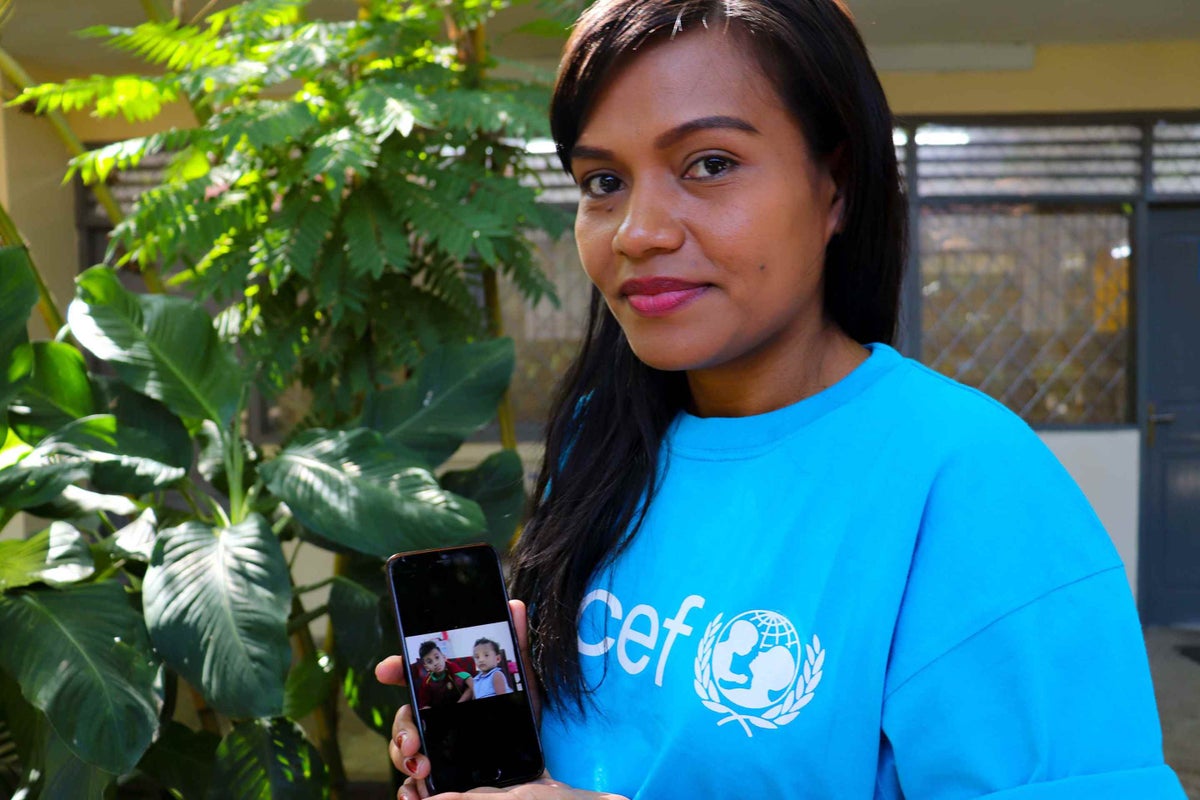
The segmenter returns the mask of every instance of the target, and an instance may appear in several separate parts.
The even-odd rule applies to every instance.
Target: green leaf
[[[358,279],[379,279],[388,266],[402,273],[410,264],[410,246],[402,224],[397,220],[389,218],[386,200],[371,190],[360,190],[351,195],[344,204],[343,226],[347,240],[347,254],[351,272]]]
[[[13,465],[0,469],[0,507],[22,509],[38,507],[57,500],[72,483],[86,479],[90,474],[90,465],[77,461],[47,462],[41,453],[35,450]]]
[[[54,522],[49,528],[25,540],[0,540],[0,591],[6,591],[39,582],[57,585],[75,583],[88,577],[94,572],[94,563],[86,540],[76,528],[64,522]]]
[[[308,715],[326,700],[334,684],[334,664],[327,654],[318,652],[309,655],[298,661],[289,672],[285,687],[284,716],[293,720],[298,720]]]
[[[114,557],[146,563],[151,561],[155,544],[158,521],[155,509],[147,508],[135,520],[119,530],[105,541]]]
[[[27,249],[22,246],[0,246],[0,441],[4,440],[7,430],[7,405],[16,388],[10,377],[10,360],[19,347],[27,341],[27,320],[38,299],[38,289]]]
[[[360,179],[368,175],[376,166],[379,153],[379,143],[352,127],[331,131],[321,136],[313,143],[305,163],[306,174],[314,178],[321,176],[337,195],[348,181],[356,177]]]
[[[38,299],[38,290],[28,252],[24,246],[0,246],[0,347],[0,354],[7,355],[15,345],[27,341],[26,327],[29,316]]]
[[[408,137],[417,123],[428,127],[436,112],[415,90],[402,84],[385,85],[374,81],[361,87],[347,100],[347,107],[356,118],[359,129],[381,142],[397,132],[403,137]]]
[[[237,408],[241,393],[241,375],[229,345],[219,341],[210,316],[196,302],[163,295],[135,295],[123,289],[115,273],[107,267],[92,267],[77,278],[77,297],[68,308],[68,320],[73,334],[95,356],[110,363],[124,382],[134,389],[164,403],[172,412],[183,417],[199,417],[213,420],[225,429]]]
[[[3,730],[0,759],[7,768],[32,763],[36,755],[35,750],[38,746],[38,727],[41,716],[22,695],[18,683],[1,670],[0,673],[0,726]],[[18,780],[21,772],[17,771]]]
[[[286,719],[248,721],[238,723],[219,745],[213,779],[208,796],[213,800],[306,800],[325,797],[325,767],[316,749],[305,737],[300,727]]]
[[[97,491],[103,493],[139,495],[174,484],[184,478],[192,459],[192,443],[181,426],[177,432],[183,435],[174,442],[164,438],[161,433],[141,430],[126,423],[119,423],[116,415],[102,414],[80,419],[64,427],[44,440],[38,448],[49,453],[80,459],[93,464],[92,484]]]
[[[301,143],[318,123],[317,117],[306,103],[269,100],[260,100],[255,102],[237,106],[213,117],[209,125],[219,136],[226,136],[233,145],[244,139],[255,150],[262,150],[290,143]]]
[[[233,718],[277,716],[283,709],[283,686],[291,659],[286,627],[291,595],[287,564],[279,543],[264,519],[256,514],[230,528],[216,529],[194,521],[159,532],[155,553],[143,583],[145,620],[156,649],[173,669],[200,690],[213,708]]]
[[[261,466],[260,473],[271,491],[288,505],[297,519],[320,536],[365,554],[386,557],[400,551],[479,541],[486,523],[480,506],[443,490],[418,456],[396,444],[385,442],[379,434],[366,428],[336,433],[317,428],[300,435],[274,459]]]
[[[122,516],[132,516],[138,513],[142,508],[123,495],[103,494],[72,485],[63,487],[60,493],[41,505],[26,507],[29,513],[43,518],[63,520],[78,519],[100,513]]]
[[[78,418],[94,413],[96,409],[92,388],[83,356],[75,347],[61,342],[41,341],[22,345],[14,352],[9,371],[9,383],[20,385],[15,393],[10,410],[10,423],[26,442],[36,443],[49,433]]]
[[[102,769],[81,759],[78,755],[57,733],[51,724],[42,719],[40,726],[42,740],[39,762],[44,767],[37,793],[38,800],[78,800],[83,797],[89,800],[100,800],[105,797],[108,789],[118,776],[112,772]]]
[[[429,353],[406,383],[369,398],[363,415],[364,424],[383,433],[387,439],[419,452],[432,464],[440,464],[457,450],[463,441],[493,418],[498,404],[510,381],[514,363],[514,350],[512,339],[502,338],[468,344],[447,346]]]
[[[489,456],[474,469],[448,472],[441,477],[443,487],[478,503],[484,511],[488,525],[488,542],[500,552],[507,552],[511,539],[521,518],[525,503],[524,478],[524,467],[519,455],[513,450],[501,450]]]
[[[219,736],[202,730],[196,732],[176,721],[170,721],[140,762],[139,769],[180,800],[204,800],[207,794],[215,765],[216,755],[221,740]]]
[[[391,723],[398,708],[411,701],[407,688],[379,684],[374,675],[374,668],[385,657],[400,653],[401,649],[394,618],[386,600],[387,591],[380,565],[376,561],[373,570],[357,569],[348,576],[337,576],[331,587],[329,602],[331,626],[338,632],[334,639],[335,658],[344,675],[343,691],[348,705],[366,725],[384,737],[390,736]]]
[[[116,775],[131,771],[147,748],[158,725],[159,698],[154,690],[158,670],[141,617],[132,607],[123,586],[110,582],[53,590],[28,591],[0,597],[0,667],[17,679],[25,698],[46,715],[67,746],[82,760]]]

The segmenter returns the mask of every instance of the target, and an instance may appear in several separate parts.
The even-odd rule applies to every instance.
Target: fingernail
[[[416,772],[418,764],[418,759],[415,757],[410,757],[404,762],[406,770],[411,774]]]
[[[398,746],[402,746],[404,740],[406,735],[406,732],[402,730],[395,735],[394,740]]]

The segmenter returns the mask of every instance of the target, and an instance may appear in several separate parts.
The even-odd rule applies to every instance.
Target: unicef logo
[[[810,644],[802,643],[796,629],[787,618],[773,611],[755,610],[736,615],[722,628],[720,614],[709,624],[700,643],[695,664],[695,690],[707,708],[724,716],[717,725],[737,721],[749,736],[753,736],[751,726],[766,729],[774,729],[791,722],[811,699],[821,679],[825,653],[816,635]]]

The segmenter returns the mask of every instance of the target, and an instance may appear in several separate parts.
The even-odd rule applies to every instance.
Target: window
[[[921,359],[929,366],[995,397],[1032,424],[1095,424],[1127,422],[1130,414],[1128,289],[1130,253],[1130,217],[1119,209],[1011,205],[922,208],[919,227],[922,324]]]

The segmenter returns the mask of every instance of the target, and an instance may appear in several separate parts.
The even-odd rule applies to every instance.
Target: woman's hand
[[[628,800],[625,797],[609,793],[594,792],[574,789],[554,780],[546,773],[543,777],[533,782],[503,789],[495,788],[482,788],[463,793],[444,793],[433,796],[434,800],[470,800],[474,798],[486,798],[490,800]],[[416,800],[430,796],[424,792],[422,780],[419,786],[410,778],[398,792],[398,800]]]
[[[392,737],[388,747],[390,758],[396,769],[409,777],[397,795],[402,800],[415,800],[429,796],[424,781],[430,770],[428,758],[419,752],[420,742],[411,707],[406,705],[398,711],[393,722]],[[405,665],[402,656],[391,656],[380,662],[375,669],[377,679],[383,684],[405,686]],[[511,600],[509,605],[523,659],[526,664],[530,663],[526,609],[523,601]],[[512,798],[545,800],[575,796],[570,794],[555,794],[567,788],[544,777],[537,782],[526,785],[540,793],[534,795],[516,794]],[[531,683],[526,688],[530,695],[536,719],[540,719],[540,698],[535,685]],[[515,787],[509,790],[482,789],[471,792],[468,796],[478,793],[501,794],[519,790],[525,787]]]

